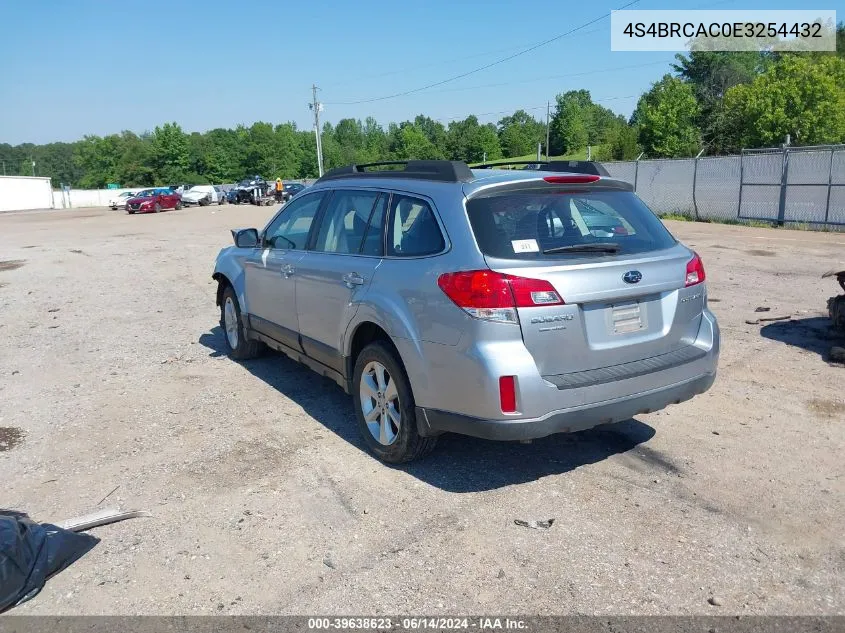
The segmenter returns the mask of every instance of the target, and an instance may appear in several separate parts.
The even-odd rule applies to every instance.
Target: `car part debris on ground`
[[[0,613],[35,597],[43,587],[48,579],[66,568],[84,555],[99,543],[100,539],[91,535],[78,533],[88,529],[150,514],[144,511],[133,511],[123,512],[113,509],[106,509],[87,515],[66,520],[56,525],[49,523],[40,524],[33,521],[24,513],[0,509]]]
[[[128,511],[124,512],[114,509],[105,509],[90,514],[65,520],[59,524],[62,528],[76,532],[87,530],[93,528],[137,517],[151,516],[150,512],[142,511]]]
[[[527,521],[519,519],[515,519],[514,522],[516,525],[533,529],[549,529],[556,519],[552,518],[544,521],[537,521],[535,520]]]
[[[764,322],[770,322],[788,320],[792,319],[792,315],[787,315],[783,316],[771,317],[766,317],[755,319],[749,319],[745,320],[745,323],[751,325],[758,324]]]
[[[39,524],[20,513],[10,513],[0,510],[0,613],[36,596],[49,578],[63,570],[96,546],[100,539],[91,535],[81,534],[47,523]]]

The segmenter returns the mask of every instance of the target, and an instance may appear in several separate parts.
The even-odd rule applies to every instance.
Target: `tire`
[[[156,203],[154,207],[154,212],[156,213],[160,213],[161,211],[161,205],[157,203]]]
[[[136,212],[133,210],[127,210],[128,214],[133,214]]]
[[[247,360],[259,356],[264,350],[264,345],[259,341],[250,340],[246,338],[237,297],[232,287],[228,283],[224,290],[221,305],[220,325],[223,330],[228,356],[235,360]]]
[[[174,210],[181,210],[183,205],[182,204],[181,200],[177,202],[174,208],[176,209]]]
[[[203,198],[199,200],[199,206],[206,206],[210,203],[209,202],[207,198]]]
[[[384,342],[376,341],[363,349],[356,360],[353,375],[352,387],[355,411],[360,433],[369,450],[381,460],[388,463],[403,463],[418,459],[430,453],[435,448],[437,437],[421,437],[417,430],[414,398],[406,373],[394,350]],[[379,377],[379,366],[384,372],[383,377]]]

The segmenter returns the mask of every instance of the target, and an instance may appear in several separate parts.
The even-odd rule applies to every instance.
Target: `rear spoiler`
[[[565,160],[543,161],[513,161],[503,160],[473,166],[472,169],[484,169],[506,167],[521,165],[522,169],[563,173],[575,173],[596,175],[610,178],[610,174],[602,164],[594,161]]]

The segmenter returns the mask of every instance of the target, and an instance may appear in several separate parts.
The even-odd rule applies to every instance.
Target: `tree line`
[[[788,133],[794,145],[845,143],[845,29],[841,23],[837,30],[838,53],[700,52],[678,55],[669,72],[641,96],[629,120],[594,102],[586,89],[557,94],[548,132],[551,156],[583,157],[589,145],[596,160],[631,160],[642,154],[649,158],[694,156],[703,149],[709,155],[734,153],[744,148],[780,145]],[[299,130],[294,123],[272,124],[259,121],[250,126],[187,133],[176,123],[166,123],[140,135],[128,131],[103,137],[91,135],[73,143],[25,144],[14,146],[0,143],[0,161],[6,174],[51,176],[54,187],[64,184],[79,188],[98,188],[114,182],[128,187],[183,183],[228,183],[256,173],[271,179],[313,178],[318,175],[314,131]],[[535,156],[539,142],[545,151],[547,124],[522,109],[494,123],[482,123],[473,115],[447,124],[424,115],[385,127],[370,116],[363,121],[349,118],[322,126],[324,165],[327,169],[346,164],[415,158],[464,160],[468,162]]]

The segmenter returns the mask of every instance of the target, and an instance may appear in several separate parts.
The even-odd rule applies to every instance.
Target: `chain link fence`
[[[677,214],[704,220],[754,220],[780,224],[799,223],[822,227],[845,227],[845,145],[792,147],[745,150],[739,155],[732,156],[628,161],[603,163],[611,176],[632,183],[637,193],[658,215]]]

